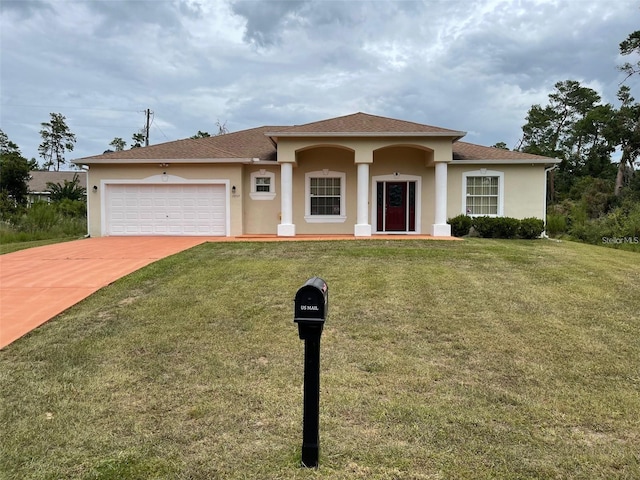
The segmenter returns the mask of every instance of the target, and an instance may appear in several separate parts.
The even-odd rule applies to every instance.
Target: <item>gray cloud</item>
[[[0,126],[27,156],[37,156],[39,122],[48,120],[49,112],[63,112],[79,140],[72,157],[101,153],[115,135],[127,139],[143,125],[145,107],[155,112],[151,135],[152,143],[187,137],[200,130],[214,131],[218,119],[234,131],[261,125],[302,123],[360,111],[468,131],[467,141],[488,144],[503,141],[515,146],[528,108],[535,103],[544,103],[556,82],[572,78],[598,90],[606,101],[614,101],[621,75],[616,69],[618,44],[640,24],[640,10],[634,0],[605,3],[598,0],[535,1],[467,0],[433,1],[322,1],[272,2],[186,0],[49,2],[2,2],[0,33],[3,49],[1,59]],[[629,84],[638,98],[638,79]]]

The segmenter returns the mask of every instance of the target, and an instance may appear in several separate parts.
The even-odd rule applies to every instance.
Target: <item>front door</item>
[[[402,232],[415,231],[415,182],[379,182],[377,188],[378,192],[378,222],[377,227],[378,231],[391,232]]]
[[[387,182],[385,190],[386,203],[385,224],[385,231],[406,231],[407,209],[406,210],[407,190],[407,182]]]

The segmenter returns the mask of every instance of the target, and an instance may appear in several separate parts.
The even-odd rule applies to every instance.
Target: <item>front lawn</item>
[[[568,242],[472,240],[461,242],[372,240],[343,242],[223,243],[204,244],[151,265],[115,283],[0,352],[0,479],[345,479],[640,478],[640,314],[640,256],[635,253]],[[321,341],[320,470],[301,470],[303,345],[293,321],[293,295],[314,274],[326,279],[330,292],[329,315]]]

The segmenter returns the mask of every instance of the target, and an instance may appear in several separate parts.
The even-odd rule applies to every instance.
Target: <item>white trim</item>
[[[276,196],[276,176],[273,172],[262,169],[260,171],[252,172],[250,176],[250,182],[251,186],[250,191],[250,198],[254,200],[273,200]],[[256,178],[263,178],[266,177],[270,179],[270,192],[260,192],[256,191]]]
[[[79,159],[72,162],[78,165],[105,164],[158,164],[158,166],[168,164],[227,164],[231,163],[236,164],[241,164],[254,163],[253,158],[180,158],[174,159],[168,158],[152,159],[131,157],[133,158],[115,158]]]
[[[467,172],[463,172],[462,177],[463,182],[462,187],[462,198],[461,213],[473,217],[481,216],[496,217],[502,217],[504,214],[504,172],[502,171],[489,170],[482,168],[483,169]],[[467,204],[466,200],[467,196],[467,177],[498,177],[498,196],[497,215],[472,215],[467,213],[466,208]]]
[[[305,175],[305,214],[304,218],[307,223],[344,223],[346,220],[346,173],[344,172],[329,171],[328,168],[320,171],[307,172]],[[340,178],[340,215],[311,215],[310,178]]]
[[[101,179],[100,186],[101,218],[101,235],[106,237],[107,233],[106,204],[106,187],[109,185],[121,185],[125,184],[134,185],[175,185],[179,184],[196,185],[219,185],[221,184],[225,186],[225,217],[225,236],[230,236],[231,215],[230,206],[230,180],[226,179],[214,179],[202,180],[198,179],[194,180],[163,173],[164,174],[155,175],[141,179]]]
[[[394,174],[374,176],[371,179],[371,224],[373,232],[377,234],[421,234],[422,202],[421,198],[422,192],[422,177],[418,176],[395,173]],[[393,232],[386,232],[380,229],[383,227],[377,225],[377,182],[416,182],[415,201],[415,231]]]

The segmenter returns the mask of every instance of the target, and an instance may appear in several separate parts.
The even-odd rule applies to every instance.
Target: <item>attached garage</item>
[[[111,236],[167,235],[176,236],[228,236],[228,216],[226,184],[114,184],[106,183],[104,187],[104,222],[102,231]]]

